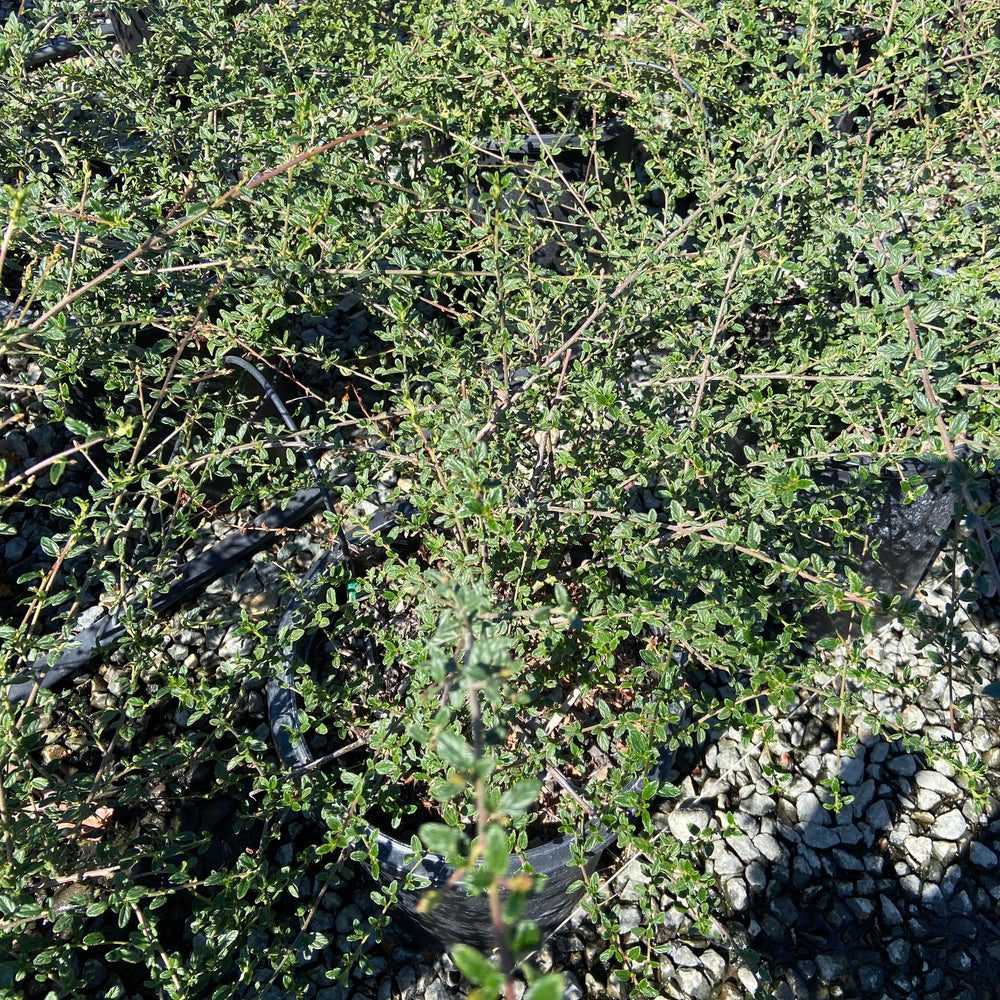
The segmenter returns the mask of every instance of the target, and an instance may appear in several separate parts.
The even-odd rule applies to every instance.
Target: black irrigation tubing
[[[238,368],[248,373],[258,382],[268,399],[276,409],[295,442],[300,445],[307,467],[319,485],[323,480],[314,457],[314,448],[309,447],[302,438],[298,427],[281,398],[270,381],[253,365],[237,355],[227,355],[222,362],[231,369]],[[327,508],[333,511],[333,503],[327,492],[325,498]]]
[[[322,508],[332,509],[329,491],[323,484],[296,492],[284,506],[265,511],[246,528],[235,530],[185,565],[165,590],[150,599],[140,596],[128,602],[122,611],[111,614],[74,636],[70,645],[50,664],[48,655],[39,656],[29,668],[31,679],[10,685],[8,699],[12,704],[27,700],[36,688],[48,689],[83,672],[92,661],[113,647],[128,631],[127,621],[133,614],[145,612],[160,613],[174,608],[197,595],[210,583],[272,543],[281,532],[302,523]],[[239,368],[251,374],[262,387],[299,443],[306,447],[293,420],[271,383],[252,365],[231,354],[223,360],[229,368]],[[329,552],[341,551],[337,561],[350,560],[350,546],[342,530]],[[342,473],[333,480],[336,486],[350,486],[353,478]],[[307,462],[317,481],[321,475],[307,447]],[[311,580],[323,567],[315,564],[306,579]],[[328,552],[325,565],[332,561]]]
[[[104,39],[109,39],[117,43],[123,52],[133,52],[150,33],[146,23],[152,9],[148,7],[142,9],[124,12],[131,18],[131,23],[124,21],[118,12],[114,12],[109,20],[99,25],[98,31]],[[61,62],[74,57],[84,52],[85,47],[75,39],[60,33],[48,40],[43,46],[26,56],[24,63],[26,70],[32,71],[51,63]]]
[[[302,735],[294,672],[296,663],[306,661],[316,639],[316,630],[310,629],[301,637],[284,641],[280,651],[279,665],[268,684],[267,697],[271,732],[279,757],[290,769],[293,774],[302,772],[316,763]],[[398,525],[403,508],[395,509],[378,509],[364,528],[356,528],[337,537],[313,563],[303,580],[300,592],[289,604],[279,624],[278,635],[290,635],[302,607],[312,602],[322,586],[321,577],[331,567],[350,563],[352,549],[363,549],[387,534],[389,530]],[[370,656],[374,656],[371,638],[366,637]]]
[[[130,601],[122,612],[111,614],[77,634],[70,645],[50,664],[46,655],[39,657],[30,668],[33,679],[11,685],[7,696],[11,703],[27,700],[36,684],[44,690],[78,675],[97,657],[111,648],[128,630],[125,620],[147,608],[154,613],[166,611],[197,595],[210,583],[238,564],[270,545],[278,534],[303,522],[327,504],[327,491],[319,486],[298,491],[284,506],[268,511],[256,518],[249,527],[231,532],[220,541],[187,563],[166,590],[147,602],[143,596]]]

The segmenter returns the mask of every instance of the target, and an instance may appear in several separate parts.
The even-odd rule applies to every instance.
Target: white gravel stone
[[[991,733],[984,726],[976,724],[971,733],[972,744],[976,751],[982,753],[991,749],[993,745],[993,738]]]
[[[883,831],[888,829],[892,826],[892,822],[886,802],[880,799],[874,802],[867,811],[865,817],[866,823],[873,829],[877,831]]]
[[[874,903],[870,900],[863,897],[851,897],[846,900],[846,904],[856,918],[860,921],[865,921],[871,916],[874,910]]]
[[[816,825],[828,825],[830,821],[830,814],[828,810],[824,809],[819,797],[814,792],[810,791],[799,796],[796,801],[796,808],[800,823]]]
[[[746,885],[742,879],[738,878],[732,878],[727,881],[724,886],[724,895],[732,911],[740,912],[748,906],[749,898]]]
[[[733,875],[742,873],[745,867],[743,862],[733,853],[723,847],[714,851],[711,860],[712,866],[716,874],[720,876]]]
[[[737,836],[726,838],[726,845],[737,854],[743,861],[748,863],[759,858],[761,853],[756,844],[756,841],[745,835]]]
[[[805,825],[802,830],[802,837],[805,843],[814,848],[821,849],[829,848],[840,843],[840,836],[836,829],[810,822]]]
[[[747,866],[745,873],[746,882],[751,890],[755,892],[761,892],[766,888],[767,880],[766,872],[763,865],[758,862],[754,862]]]
[[[949,908],[952,913],[968,916],[972,914],[973,910],[973,904],[967,892],[963,890],[953,896],[950,901]]]
[[[762,818],[768,816],[772,816],[776,810],[776,804],[773,798],[765,792],[754,790],[741,804],[743,809],[754,816]]]
[[[891,900],[887,896],[882,896],[880,902],[883,920],[887,927],[891,927],[902,926],[903,922],[902,916],[899,910]]]
[[[862,858],[845,850],[834,849],[833,854],[834,858],[839,869],[847,871],[856,871],[860,872],[864,870],[864,863]]]
[[[76,622],[81,630],[88,628],[102,618],[107,614],[107,609],[99,603],[86,609],[77,616]],[[14,541],[21,541],[19,538]]]
[[[677,982],[686,997],[696,1000],[710,1000],[712,988],[702,973],[695,969],[682,968],[677,970],[676,975]]]
[[[904,845],[907,851],[919,867],[923,868],[928,864],[932,856],[932,841],[927,837],[908,837]]]
[[[761,856],[772,862],[778,862],[783,858],[784,853],[779,842],[774,836],[764,833],[760,833],[754,839],[754,843]]]
[[[583,992],[578,980],[572,972],[567,971],[563,973],[564,980],[563,985],[563,1000],[582,1000]]]
[[[706,803],[696,803],[686,800],[675,806],[667,816],[667,823],[671,834],[680,842],[686,843],[697,837],[697,832],[692,832],[692,828],[696,831],[703,831],[710,827],[712,816],[712,808]]]
[[[864,774],[865,764],[863,746],[858,746],[854,756],[841,758],[839,774],[841,782],[853,787],[860,782]]]
[[[721,954],[710,948],[702,952],[700,958],[702,967],[707,970],[709,979],[714,983],[720,982],[726,974],[727,964],[725,959]]]
[[[957,843],[941,840],[936,840],[933,845],[934,856],[944,865],[948,865],[956,858],[959,849]]]
[[[917,758],[909,754],[892,757],[888,762],[886,767],[894,774],[906,777],[912,776],[917,772],[919,765]]]
[[[955,841],[961,838],[968,828],[968,824],[960,810],[954,809],[939,817],[930,831],[931,836],[937,839],[951,841]]]
[[[618,920],[619,931],[624,934],[629,932],[640,926],[642,919],[641,910],[635,906],[622,906],[619,911]]]
[[[894,965],[899,966],[905,965],[909,959],[911,947],[909,942],[903,939],[898,939],[891,942],[887,945],[886,952],[890,962]]]
[[[677,944],[668,949],[668,954],[675,966],[687,968],[697,968],[700,964],[699,958],[690,947],[684,944]]]
[[[942,797],[948,798],[958,796],[960,792],[959,787],[949,778],[935,770],[921,770],[915,776],[915,781],[918,787],[936,792]]]
[[[869,778],[860,784],[854,794],[854,798],[851,804],[854,816],[859,817],[863,815],[874,799],[876,787],[874,780]]]
[[[973,841],[970,845],[969,850],[969,859],[972,864],[978,867],[986,869],[994,869],[1000,864],[1000,860],[995,852],[985,845],[977,841]]]
[[[740,809],[735,815],[736,825],[745,835],[753,839],[755,843],[760,829],[760,820],[756,817]]]
[[[821,953],[816,956],[816,964],[823,979],[827,981],[832,980],[845,971],[847,964],[846,956],[839,954],[827,954]]]
[[[934,809],[942,800],[941,794],[931,789],[925,788],[918,788],[915,801],[917,809],[925,811]]]

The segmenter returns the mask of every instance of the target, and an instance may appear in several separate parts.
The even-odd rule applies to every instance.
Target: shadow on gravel
[[[745,750],[734,733],[714,734],[706,746],[684,753],[677,781],[695,795],[667,805],[669,831],[683,840],[689,824],[711,832],[705,867],[715,875],[730,940],[727,975],[733,991],[711,977],[711,963],[699,961],[686,995],[703,998],[748,996],[793,1000],[821,1000],[832,997],[896,1000],[993,1000],[1000,980],[1000,804],[995,793],[1000,781],[1000,751],[994,747],[1000,726],[996,715],[958,726],[959,745],[979,751],[987,766],[988,799],[985,811],[978,814],[966,786],[942,765],[932,769],[922,753],[909,752],[903,742],[862,730],[853,756],[837,756],[836,718],[831,725],[801,708],[780,722],[772,754],[780,757],[785,778],[777,789],[762,771],[760,745]],[[950,731],[932,718],[947,715],[948,684],[944,676],[931,679],[927,698],[907,709],[907,720],[933,739],[950,738]],[[683,985],[683,975],[691,971],[692,950],[678,938],[665,949],[670,965],[660,978]],[[822,780],[839,774],[841,795],[851,800],[835,813]],[[725,834],[727,811],[733,815],[735,825]]]
[[[751,860],[765,869],[764,890],[750,894],[743,918],[751,945],[784,981],[774,996],[801,999],[832,995],[851,997],[889,997],[991,998],[1000,974],[1000,936],[996,920],[1000,890],[996,869],[1000,832],[995,798],[988,815],[977,815],[968,796],[946,774],[928,768],[925,758],[873,735],[859,744],[853,758],[841,761],[841,792],[854,798],[835,815],[816,797],[815,780],[793,765],[793,780],[777,806],[775,820],[779,858]],[[726,854],[753,856],[754,839],[742,846],[735,837],[726,844]],[[832,735],[818,745],[828,754],[834,751]],[[758,884],[759,874],[744,872],[746,882]]]

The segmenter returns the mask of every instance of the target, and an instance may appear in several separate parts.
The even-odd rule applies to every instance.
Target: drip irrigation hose
[[[258,382],[268,399],[276,409],[295,442],[300,445],[306,466],[322,490],[322,477],[313,455],[317,449],[311,448],[302,438],[298,427],[288,410],[284,402],[270,381],[253,365],[237,355],[228,355],[223,358],[223,363],[232,370],[238,368],[248,373]],[[333,503],[328,493],[324,491],[327,509],[333,511]]]
[[[155,596],[147,604],[143,596],[126,603],[124,610],[112,614],[78,633],[71,643],[51,664],[45,654],[34,661],[30,669],[34,679],[11,685],[7,697],[11,703],[27,700],[37,683],[40,688],[47,689],[78,675],[96,658],[111,648],[127,631],[126,621],[133,613],[148,610],[157,614],[172,609],[199,594],[208,584],[226,573],[229,569],[269,546],[280,533],[305,521],[326,504],[325,489],[309,488],[296,493],[285,506],[269,510],[254,520],[248,529],[234,531],[186,564],[164,592]]]
[[[116,42],[123,53],[134,53],[139,45],[151,35],[147,22],[152,13],[152,8],[146,7],[140,9],[123,12],[130,18],[129,22],[123,19],[121,13],[112,12],[108,21],[101,24],[98,29],[103,38]],[[74,38],[60,34],[48,40],[43,46],[26,56],[24,65],[27,71],[33,71],[47,64],[59,62],[75,57],[84,51],[84,46]]]
[[[131,599],[122,610],[109,615],[74,636],[70,645],[51,662],[48,655],[39,656],[29,668],[31,679],[10,685],[8,699],[12,704],[27,700],[36,688],[48,689],[83,672],[96,658],[113,647],[128,631],[127,621],[135,613],[151,612],[157,614],[174,608],[197,595],[211,582],[271,544],[279,534],[304,522],[321,508],[333,509],[328,487],[321,485],[296,492],[285,505],[267,511],[256,518],[248,528],[235,530],[184,565],[165,591],[149,599],[144,596]],[[227,367],[243,369],[253,376],[276,407],[298,443],[305,449],[310,470],[319,482],[320,472],[294,421],[271,383],[253,365],[231,354],[223,360]],[[339,561],[346,559],[353,572],[348,541],[342,529],[327,556],[340,547]],[[334,478],[334,485],[341,487],[352,485],[353,477],[342,474]],[[323,567],[315,563],[306,580],[317,575]]]

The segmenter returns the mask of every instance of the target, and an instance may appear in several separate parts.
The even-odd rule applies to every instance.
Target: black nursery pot
[[[914,459],[903,460],[897,470],[887,470],[877,479],[857,485],[857,478],[865,462],[828,462],[815,475],[816,491],[835,501],[839,494],[860,492],[870,503],[869,519],[861,527],[860,538],[851,544],[839,560],[842,566],[856,571],[867,586],[892,598],[910,599],[947,541],[960,497],[953,484],[951,463]],[[856,638],[860,635],[860,617],[855,610],[831,614],[819,609],[805,618],[807,633],[812,640],[832,635]],[[903,478],[921,477],[927,484],[927,491],[909,503],[905,502],[902,487]]]
[[[379,886],[386,887],[396,881],[402,885],[412,882],[417,888],[397,890],[398,910],[444,944],[460,942],[489,950],[497,944],[490,917],[488,896],[470,895],[453,868],[443,857],[432,853],[415,854],[408,845],[375,828],[368,827],[369,842],[374,842],[378,868],[364,862],[368,873]],[[584,854],[582,866],[574,863],[573,848],[578,838],[565,834],[511,858],[510,876],[525,870],[542,877],[525,903],[521,918],[533,921],[544,936],[553,931],[570,915],[584,894],[583,885],[570,892],[570,885],[595,873],[606,849],[615,841],[615,835],[589,826],[586,834],[598,833],[598,842]],[[291,689],[280,678],[269,685],[268,696],[272,733],[281,757],[293,772],[311,764],[313,757],[301,736],[295,735],[299,715]],[[654,777],[666,774],[674,755],[664,751]],[[434,906],[426,910],[420,903],[430,891],[436,895]],[[644,776],[634,780],[629,790],[639,791],[648,779]]]
[[[407,845],[380,831],[372,830],[377,850],[378,874],[369,870],[379,885],[386,886],[395,881],[403,884],[411,877],[424,887],[416,890],[400,890],[397,897],[402,911],[436,938],[447,944],[462,942],[487,950],[497,944],[491,922],[488,897],[484,895],[472,896],[455,876],[455,870],[441,857],[435,854],[415,855]],[[614,842],[614,835],[604,834],[596,847],[585,854],[583,868],[573,863],[572,848],[576,837],[567,835],[530,849],[520,858],[512,858],[510,875],[526,869],[545,878],[542,887],[529,895],[521,917],[534,921],[544,936],[552,932],[571,914],[583,895],[583,887],[570,892],[570,884],[596,872],[604,851]],[[428,891],[434,891],[437,898],[432,909],[424,913],[420,906],[421,900]]]
[[[368,839],[376,848],[377,868],[365,862],[365,866],[376,883],[384,887],[396,881],[403,885],[412,880],[418,888],[398,890],[398,910],[445,944],[461,942],[488,949],[496,945],[487,895],[471,896],[444,857],[431,853],[415,855],[410,846],[371,826]],[[570,892],[571,884],[595,873],[604,852],[615,840],[615,835],[590,826],[585,835],[599,834],[597,842],[584,856],[582,866],[573,863],[574,835],[563,835],[512,858],[510,875],[526,870],[545,878],[528,898],[521,917],[534,921],[544,935],[550,933],[571,914],[585,892],[582,886]],[[279,675],[268,684],[268,702],[271,731],[278,754],[294,774],[311,765],[315,760],[300,732],[300,716],[292,684],[292,664],[307,655],[310,635],[285,650]],[[639,776],[628,788],[639,792],[649,779],[662,779],[672,763],[673,754],[665,749],[652,776]],[[431,890],[437,897],[434,907],[425,911],[420,901]]]
[[[378,868],[366,863],[367,871],[380,886],[411,881],[418,887],[398,890],[398,910],[445,944],[461,942],[488,949],[497,944],[490,917],[488,898],[484,895],[471,896],[444,857],[431,853],[415,855],[408,845],[371,826],[366,841],[374,844]],[[535,922],[544,935],[552,931],[571,914],[584,893],[583,886],[570,893],[569,885],[595,873],[605,850],[614,842],[615,835],[590,825],[584,834],[592,839],[597,833],[597,841],[584,857],[582,866],[573,863],[574,835],[563,835],[512,858],[510,875],[525,870],[545,877],[527,901],[522,916]],[[268,686],[268,703],[271,733],[280,759],[294,774],[315,763],[313,755],[301,733],[301,721],[294,686],[294,663],[307,661],[315,633],[308,633],[282,650],[279,670]],[[653,774],[636,777],[627,790],[638,791],[650,780],[663,780],[672,763],[674,754],[664,748]],[[313,579],[326,567],[346,559],[345,549],[339,542],[313,566],[306,580]],[[283,628],[292,624],[299,606],[311,598],[308,588],[304,598],[290,606],[282,621]],[[434,907],[424,911],[420,904],[426,892],[434,891],[437,897]],[[365,535],[371,538],[371,525]]]

